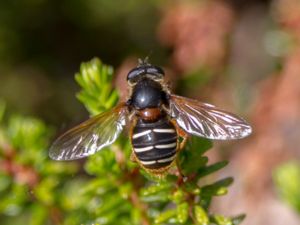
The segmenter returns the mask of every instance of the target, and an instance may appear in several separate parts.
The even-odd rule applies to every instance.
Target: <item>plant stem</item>
[[[139,197],[139,192],[141,184],[139,174],[140,176],[139,170],[140,169],[136,168],[131,171],[129,171],[127,167],[125,162],[126,158],[123,152],[117,145],[113,145],[112,150],[114,151],[115,155],[116,161],[122,170],[123,172],[123,178],[121,183],[124,183],[129,182],[133,184],[133,189],[131,193],[130,194],[129,199],[134,208],[139,209],[141,216],[141,224],[144,225],[149,225],[151,224],[147,215],[147,209],[148,209],[147,205],[142,202],[141,201]]]

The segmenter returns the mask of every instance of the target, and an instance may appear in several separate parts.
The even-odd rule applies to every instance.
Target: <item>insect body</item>
[[[144,119],[139,119],[133,131],[132,142],[134,154],[137,158],[141,165],[147,169],[153,170],[158,170],[167,168],[174,160],[176,155],[177,145],[177,139],[178,139],[176,130],[173,124],[165,117],[164,117],[154,122],[146,123],[142,120]]]
[[[251,127],[245,120],[233,114],[219,109],[212,105],[172,94],[169,89],[164,80],[164,73],[162,69],[152,65],[145,61],[141,61],[138,66],[130,71],[127,76],[127,80],[129,87],[129,94],[128,99],[125,103],[121,103],[110,111],[101,114],[90,119],[65,133],[56,140],[51,147],[49,154],[52,159],[59,160],[71,160],[85,157],[94,153],[113,143],[127,124],[130,129],[130,137],[133,149],[132,155],[132,159],[137,162],[146,170],[151,173],[157,174],[161,174],[168,170],[176,158],[178,151],[182,149],[188,134],[194,135],[211,139],[224,140],[239,139],[248,136],[251,132]],[[183,138],[183,142],[179,142],[179,136]]]

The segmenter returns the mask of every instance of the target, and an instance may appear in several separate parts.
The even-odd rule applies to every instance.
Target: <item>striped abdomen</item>
[[[177,135],[176,130],[173,124],[169,122],[167,118],[163,118],[155,122],[145,122],[140,119],[138,120],[136,125],[133,130],[132,141],[133,149],[136,156],[140,162],[145,168],[152,169],[158,169],[166,167],[172,163],[176,156],[177,142]]]

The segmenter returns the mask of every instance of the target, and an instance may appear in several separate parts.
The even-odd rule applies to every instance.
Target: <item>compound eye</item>
[[[146,72],[153,80],[157,80],[158,81],[163,79],[164,77],[164,72],[160,67],[152,66],[150,67],[148,67],[146,71]]]
[[[129,84],[132,84],[130,85],[136,84],[137,81],[141,75],[145,73],[145,69],[144,68],[140,68],[138,67],[133,69],[128,73],[127,78],[127,80]]]

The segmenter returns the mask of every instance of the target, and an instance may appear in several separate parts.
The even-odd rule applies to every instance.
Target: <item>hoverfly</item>
[[[50,149],[49,156],[55,160],[72,160],[82,158],[94,154],[115,141],[119,136],[125,125],[128,125],[130,130],[130,138],[133,150],[131,158],[149,173],[159,175],[165,173],[171,166],[175,160],[178,152],[183,148],[189,134],[210,139],[219,140],[227,140],[244,138],[250,134],[252,130],[249,124],[243,119],[231,113],[221,110],[210,104],[200,102],[195,100],[172,94],[164,79],[164,71],[159,67],[152,65],[146,60],[139,60],[139,65],[131,70],[127,76],[127,80],[129,88],[129,95],[127,101],[119,104],[111,110],[100,114],[84,122],[63,134],[53,144]]]

